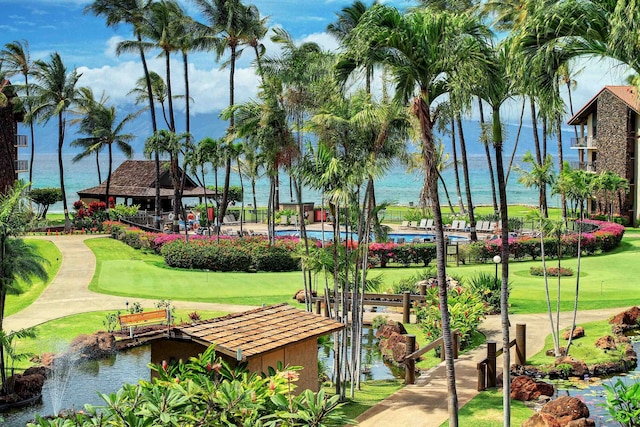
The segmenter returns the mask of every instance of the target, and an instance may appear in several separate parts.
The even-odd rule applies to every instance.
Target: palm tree
[[[161,76],[157,73],[153,71],[149,71],[149,78],[151,82],[151,92],[154,99],[154,106],[158,103],[161,107],[162,115],[167,128],[171,127],[167,113],[167,108],[166,103],[168,96],[167,86]],[[148,104],[148,94],[145,77],[141,77],[136,82],[136,84],[133,89],[128,92],[127,95],[135,95],[135,103],[141,105]],[[173,99],[183,98],[183,95],[173,95]]]
[[[520,175],[518,181],[527,188],[534,187],[538,189],[543,186],[545,187],[554,183],[554,176],[552,155],[548,154],[545,158],[541,166],[537,163],[530,151],[527,151],[522,160],[523,162],[531,165],[531,169],[528,171],[521,168],[516,168]],[[548,217],[548,213],[545,210],[545,205],[539,205],[540,214],[544,217]]]
[[[14,75],[21,74],[24,78],[24,88],[27,101],[26,105],[27,109],[30,109],[29,101],[30,97],[29,76],[31,72],[33,65],[30,55],[29,45],[27,40],[21,41],[14,41],[6,44],[4,48],[0,53],[0,61],[5,69],[6,77],[8,78]],[[35,145],[34,126],[33,122],[29,122],[31,142],[31,147],[29,173],[29,182],[30,188],[33,181],[33,170],[35,150]]]
[[[152,0],[94,0],[93,3],[85,7],[84,12],[86,13],[90,12],[97,16],[101,15],[106,18],[106,25],[113,28],[121,23],[126,23],[132,25],[135,39],[137,43],[137,49],[140,56],[146,82],[147,98],[151,119],[152,133],[157,132],[157,125],[152,88],[152,84],[146,59],[142,36],[142,28],[147,25],[147,18],[149,11],[149,6]],[[161,207],[160,198],[160,187],[159,183],[160,171],[160,163],[159,154],[155,152],[154,157],[156,177],[155,194],[155,202],[156,228],[160,228]]]
[[[106,147],[108,154],[108,165],[107,178],[105,192],[105,201],[108,210],[110,204],[109,199],[113,160],[113,144],[129,159],[133,156],[133,150],[130,144],[137,136],[133,134],[123,133],[125,126],[138,117],[142,111],[131,113],[118,122],[116,110],[115,106],[107,106],[100,102],[94,101],[88,105],[86,115],[79,121],[80,133],[87,135],[86,137],[76,139],[71,144],[85,147],[85,150],[74,157],[74,162],[95,152],[96,153]]]
[[[488,67],[483,75],[484,79],[476,86],[477,95],[491,107],[492,113],[492,138],[496,163],[496,173],[500,203],[500,216],[502,224],[501,235],[502,250],[501,255],[502,270],[501,275],[501,323],[503,338],[503,426],[507,427],[511,426],[510,377],[510,338],[509,306],[509,246],[508,207],[503,159],[503,132],[500,114],[501,107],[514,93],[513,81],[507,73],[508,57],[507,59],[508,46],[503,44],[495,48],[491,48],[486,51]]]
[[[54,117],[58,118],[58,162],[65,220],[65,230],[69,230],[71,226],[67,203],[64,178],[64,168],[62,154],[66,125],[66,115],[69,109],[76,101],[79,93],[76,84],[81,76],[75,69],[69,74],[58,52],[51,54],[49,61],[37,60],[33,72],[36,82],[32,88],[33,102],[30,114],[32,120],[35,116],[41,123],[45,123]]]
[[[103,92],[99,101],[95,99],[95,95],[90,87],[81,87],[79,90],[79,96],[77,102],[77,106],[73,112],[76,115],[80,116],[69,121],[70,126],[78,124],[88,115],[90,111],[96,103],[105,104],[109,99]],[[105,147],[100,147],[100,149],[92,149],[92,145],[89,141],[85,144],[77,140],[74,140],[69,144],[73,147],[80,147],[84,150],[71,160],[75,163],[92,154],[95,156],[96,168],[98,179],[98,185],[102,182],[101,168],[100,163],[100,152]]]
[[[466,61],[473,62],[480,57],[480,42],[487,34],[485,29],[476,19],[466,16],[440,12],[420,11],[404,14],[391,7],[377,5],[367,12],[354,32],[354,37],[362,49],[381,49],[385,54],[381,63],[388,65],[396,81],[396,98],[405,102],[411,101],[412,110],[420,126],[420,136],[427,181],[429,185],[429,194],[434,214],[437,251],[437,264],[440,306],[442,311],[442,324],[449,396],[449,422],[451,426],[458,426],[457,399],[453,353],[447,299],[444,234],[438,191],[438,185],[433,128],[435,120],[431,110],[432,104],[444,90],[440,82],[442,75],[454,71],[456,59],[464,57]],[[360,53],[353,47],[344,55],[357,58]]]
[[[208,25],[196,23],[196,28],[201,32],[199,44],[205,48],[215,50],[218,61],[228,49],[230,53],[229,58],[224,65],[229,67],[229,108],[232,109],[235,104],[235,72],[236,62],[242,51],[240,47],[242,43],[255,37],[255,20],[256,14],[253,6],[247,7],[238,0],[193,0],[206,20]],[[230,177],[231,173],[231,159],[227,158],[225,165],[225,176],[222,202],[217,215],[220,224],[227,210]],[[234,133],[235,115],[231,112],[229,119],[228,135]]]

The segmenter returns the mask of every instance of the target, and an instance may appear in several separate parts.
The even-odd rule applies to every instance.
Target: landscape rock
[[[68,352],[76,358],[82,360],[92,360],[102,358],[112,354],[116,351],[115,337],[112,334],[104,332],[99,332],[91,335],[87,335],[83,334],[76,337],[69,346]]]
[[[595,421],[591,419],[586,418],[582,418],[580,419],[571,421],[567,423],[566,427],[595,427]]]
[[[301,303],[305,303],[306,299],[305,293],[304,289],[300,289],[300,290],[296,292],[292,299],[294,299],[298,302]],[[314,297],[318,296],[316,291],[312,291],[311,294]]]
[[[33,396],[40,394],[45,380],[45,375],[34,373],[36,374],[24,375],[16,374],[13,378],[14,393],[18,395],[22,399],[27,399]]]
[[[627,310],[612,317],[609,322],[610,324],[621,325],[631,325],[636,326],[638,323],[638,319],[640,316],[640,307],[634,306]]]
[[[542,406],[540,413],[550,414],[555,418],[560,427],[565,427],[572,421],[590,417],[589,416],[589,411],[585,403],[577,398],[566,396],[562,396]]]
[[[552,415],[544,413],[540,412],[536,413],[528,419],[523,422],[522,427],[561,427],[557,420]]]
[[[548,356],[550,356],[555,357],[555,353],[554,349],[548,349],[545,354]],[[560,354],[562,356],[566,355],[566,349],[565,347],[561,347],[559,348]]]
[[[376,334],[376,338],[389,338],[394,333],[401,334],[405,334],[407,333],[402,323],[394,321],[390,321],[386,324],[381,326],[377,329]]]
[[[614,336],[608,335],[607,336],[601,337],[596,340],[595,345],[596,347],[606,351],[611,350],[615,350],[617,347]]]
[[[513,379],[511,383],[511,398],[522,401],[530,401],[536,399],[541,395],[552,396],[554,393],[554,389],[553,385],[543,382],[539,382],[527,376],[518,376]]]
[[[581,326],[576,326],[573,333],[573,339],[581,338],[584,337],[585,333],[584,328]],[[562,337],[564,340],[568,340],[571,331],[569,330],[568,330],[563,332]]]
[[[562,365],[571,365],[571,370],[568,376],[574,376],[584,378],[585,374],[589,375],[589,369],[585,362],[577,360],[570,356],[564,356],[556,359],[555,363],[555,367]],[[561,377],[565,377],[563,369],[561,373],[555,368],[555,374]],[[550,374],[551,377],[551,371]]]

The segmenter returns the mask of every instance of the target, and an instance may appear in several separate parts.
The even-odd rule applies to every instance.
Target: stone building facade
[[[0,89],[6,95],[8,102],[4,107],[0,107],[0,194],[4,194],[14,183],[18,178],[18,174],[25,171],[27,164],[18,160],[18,148],[27,144],[27,140],[24,136],[18,135],[18,123],[22,121],[23,115],[20,111],[16,112],[14,100],[16,99],[9,82],[5,80],[0,82]]]
[[[640,100],[636,89],[630,86],[606,86],[569,120],[568,124],[578,126],[579,138],[572,138],[572,149],[577,149],[579,156],[578,168],[597,173],[609,170],[629,180],[629,190],[624,197],[613,197],[613,212],[628,217],[634,224],[638,222],[638,201],[640,197],[638,186],[638,166],[637,155],[640,131]],[[594,212],[605,203],[601,195],[588,205],[590,212]]]

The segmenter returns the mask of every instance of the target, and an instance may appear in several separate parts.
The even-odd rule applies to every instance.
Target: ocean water
[[[376,197],[378,202],[402,205],[417,204],[423,180],[420,173],[407,173],[403,165],[394,165],[385,176],[376,181]],[[474,205],[490,205],[492,201],[489,173],[484,150],[478,142],[477,124],[470,121],[465,123],[471,188]],[[87,158],[75,163],[71,160],[75,154],[67,145],[63,154],[65,181],[68,205],[71,211],[73,202],[78,200],[77,191],[95,186],[99,184],[95,158]],[[39,146],[51,151],[52,144],[46,145],[39,141],[34,162],[33,181],[34,187],[60,187],[60,182],[56,152],[38,153]],[[513,204],[537,205],[537,191],[525,188],[517,182],[518,174],[512,170],[508,183],[508,203]],[[533,147],[531,136],[531,129],[523,128],[514,164],[518,163],[522,155]],[[505,168],[509,161],[517,128],[513,125],[506,125],[504,155]],[[456,206],[458,201],[453,168],[448,168],[442,174],[450,195],[452,204]],[[267,178],[260,178],[256,186],[256,197],[258,206],[266,206],[268,198],[269,184]],[[281,173],[280,187],[281,201],[286,202],[290,199],[289,180],[287,174]],[[562,134],[565,142],[564,155],[567,160],[577,160],[576,150],[569,150],[568,142],[573,132],[567,131]],[[320,204],[323,196],[315,191],[307,189],[303,191],[303,200]],[[253,197],[248,180],[245,177],[245,205],[253,202]],[[107,160],[105,154],[101,159],[102,180],[106,180],[107,168]],[[113,166],[114,170],[126,159],[120,154],[115,152]],[[442,136],[446,152],[451,152],[449,137]],[[240,185],[237,173],[232,171],[231,185]],[[50,212],[62,212],[62,202],[50,207]],[[556,142],[554,138],[549,138],[549,151],[555,153]],[[210,169],[206,179],[207,185],[214,185],[213,173]],[[136,159],[142,159],[142,148],[134,146]],[[553,206],[559,206],[559,197],[551,197],[548,202]],[[223,183],[224,169],[220,169],[218,174],[220,187]],[[440,184],[441,203],[446,204],[445,192]],[[20,150],[19,158],[28,159],[28,150]],[[463,181],[461,183],[462,199],[466,207],[466,198]],[[20,174],[21,179],[28,179],[28,173]],[[460,179],[462,180],[462,167],[459,166]],[[198,200],[186,200],[192,205]]]

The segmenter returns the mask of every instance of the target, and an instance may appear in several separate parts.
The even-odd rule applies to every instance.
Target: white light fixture
[[[493,257],[493,261],[495,264],[499,264],[502,260],[500,255],[496,255]]]

